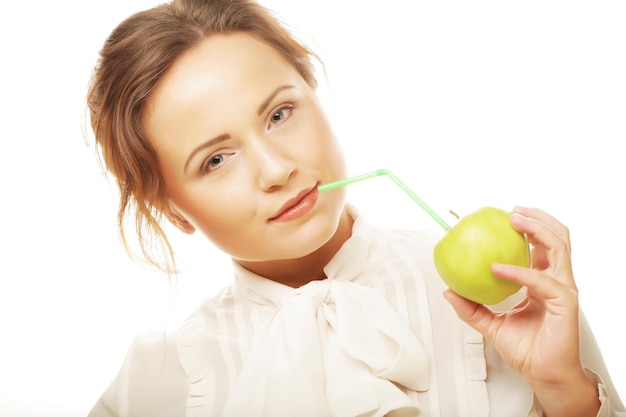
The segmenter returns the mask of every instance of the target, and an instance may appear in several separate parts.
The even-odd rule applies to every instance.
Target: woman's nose
[[[255,145],[252,149],[252,156],[256,165],[257,177],[257,182],[260,189],[270,192],[278,189],[287,183],[296,171],[297,166],[296,161],[287,154],[286,149],[278,144],[272,143],[272,140],[263,139],[255,141]]]

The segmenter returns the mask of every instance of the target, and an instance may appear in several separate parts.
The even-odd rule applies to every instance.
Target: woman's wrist
[[[597,384],[591,376],[582,368],[580,373],[573,377],[558,383],[553,382],[549,383],[539,383],[531,384],[535,397],[542,408],[546,417],[595,417],[601,407]]]

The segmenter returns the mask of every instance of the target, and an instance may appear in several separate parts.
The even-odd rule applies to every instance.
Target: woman
[[[432,264],[433,237],[416,232],[383,230],[372,226],[347,202],[341,189],[320,194],[317,186],[345,177],[345,159],[315,93],[314,54],[292,37],[270,13],[254,2],[242,0],[176,0],[129,17],[113,31],[103,48],[89,94],[92,124],[105,164],[118,181],[121,193],[119,223],[123,233],[127,218],[135,219],[144,257],[171,274],[174,270],[172,251],[160,223],[165,217],[185,233],[201,232],[233,259],[234,283],[202,304],[175,334],[148,333],[137,336],[117,377],[92,410],[91,416],[243,416],[471,416],[595,416],[626,415],[587,324],[579,318],[578,299],[572,272],[568,229],[542,210],[518,207],[511,216],[512,227],[528,236],[533,246],[532,268],[493,265],[495,275],[524,285],[527,289],[504,303],[508,314],[496,314],[445,289]],[[155,247],[166,259],[161,263],[153,256]]]

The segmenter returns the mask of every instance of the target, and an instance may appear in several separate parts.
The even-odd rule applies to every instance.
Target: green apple
[[[520,285],[497,277],[490,272],[491,263],[510,264],[529,267],[529,249],[525,236],[514,229],[509,222],[510,213],[497,208],[484,207],[460,219],[436,244],[434,250],[434,260],[436,268],[444,282],[455,292],[465,298],[481,304],[497,304],[520,290]]]

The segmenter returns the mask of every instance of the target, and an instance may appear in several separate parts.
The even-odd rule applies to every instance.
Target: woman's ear
[[[184,216],[176,206],[173,202],[169,201],[168,208],[166,214],[167,219],[174,225],[184,233],[191,234],[195,232],[195,228]]]

